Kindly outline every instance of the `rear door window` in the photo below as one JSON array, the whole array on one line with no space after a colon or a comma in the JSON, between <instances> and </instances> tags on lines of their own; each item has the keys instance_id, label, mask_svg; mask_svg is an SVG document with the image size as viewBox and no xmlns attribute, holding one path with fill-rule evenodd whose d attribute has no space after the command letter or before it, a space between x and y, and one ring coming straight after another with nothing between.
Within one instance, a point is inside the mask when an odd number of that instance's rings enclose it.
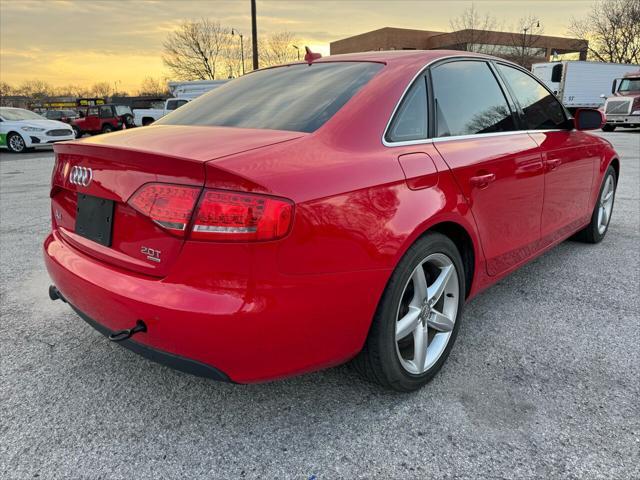
<instances>
[{"instance_id":1,"label":"rear door window","mask_svg":"<svg viewBox=\"0 0 640 480\"><path fill-rule=\"evenodd\" d=\"M508 84L512 92L523 111L523 120L526 129L534 130L543 129L561 129L565 127L566 123L566 119L563 107L557 99L541 84L531 76L521 70L502 64L497 64L497 68L500 73Z\"/></svg>"},{"instance_id":2,"label":"rear door window","mask_svg":"<svg viewBox=\"0 0 640 480\"><path fill-rule=\"evenodd\" d=\"M436 137L442 137L477 134L511 131L516 129L513 114L502 90L488 64L483 61L454 61L437 66L431 70L436 114Z\"/></svg>"},{"instance_id":3,"label":"rear door window","mask_svg":"<svg viewBox=\"0 0 640 480\"><path fill-rule=\"evenodd\" d=\"M420 76L411 87L405 96L400 107L393 120L390 128L386 136L386 140L392 142L399 142L425 139L427 136L427 101L426 80L424 76Z\"/></svg>"},{"instance_id":4,"label":"rear door window","mask_svg":"<svg viewBox=\"0 0 640 480\"><path fill-rule=\"evenodd\" d=\"M297 64L256 71L228 82L165 116L154 124L220 126L312 132L319 128L327 121L382 68L383 64L368 62L320 62L311 64Z\"/></svg>"}]
</instances>

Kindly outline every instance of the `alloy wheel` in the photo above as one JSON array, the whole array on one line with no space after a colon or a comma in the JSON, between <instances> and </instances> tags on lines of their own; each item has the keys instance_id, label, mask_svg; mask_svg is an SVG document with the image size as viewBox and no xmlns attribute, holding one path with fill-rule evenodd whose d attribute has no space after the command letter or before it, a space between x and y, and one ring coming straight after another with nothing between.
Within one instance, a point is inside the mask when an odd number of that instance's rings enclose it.
<instances>
[{"instance_id":1,"label":"alloy wheel","mask_svg":"<svg viewBox=\"0 0 640 480\"><path fill-rule=\"evenodd\" d=\"M615 184L613 176L609 175L606 180L599 199L598 216L598 231L601 236L605 232L608 226L613 206L615 191Z\"/></svg>"},{"instance_id":2,"label":"alloy wheel","mask_svg":"<svg viewBox=\"0 0 640 480\"><path fill-rule=\"evenodd\" d=\"M414 270L404 288L398 308L395 326L396 352L402 367L409 373L419 375L430 369L438 360L447 347L455 324L458 308L459 283L455 265L449 257L441 253L435 253L426 257Z\"/></svg>"},{"instance_id":3,"label":"alloy wheel","mask_svg":"<svg viewBox=\"0 0 640 480\"><path fill-rule=\"evenodd\" d=\"M15 134L14 133L9 140L9 144L11 148L11 150L17 153L18 153L22 152L25 148L25 143L23 139L20 135Z\"/></svg>"}]
</instances>

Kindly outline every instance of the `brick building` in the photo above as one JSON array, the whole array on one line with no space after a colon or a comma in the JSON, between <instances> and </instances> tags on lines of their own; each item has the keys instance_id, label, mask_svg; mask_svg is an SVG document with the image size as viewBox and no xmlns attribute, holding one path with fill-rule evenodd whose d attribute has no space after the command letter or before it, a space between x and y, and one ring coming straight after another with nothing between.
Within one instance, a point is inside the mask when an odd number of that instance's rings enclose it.
<instances>
[{"instance_id":1,"label":"brick building","mask_svg":"<svg viewBox=\"0 0 640 480\"><path fill-rule=\"evenodd\" d=\"M577 54L580 60L587 60L588 41L578 39L541 35L528 32L513 33L467 29L453 32L445 32L387 27L379 29L331 42L330 47L331 54L338 54L378 50L412 50L447 49L480 52L503 57L527 65L536 62L550 60L554 55Z\"/></svg>"}]
</instances>

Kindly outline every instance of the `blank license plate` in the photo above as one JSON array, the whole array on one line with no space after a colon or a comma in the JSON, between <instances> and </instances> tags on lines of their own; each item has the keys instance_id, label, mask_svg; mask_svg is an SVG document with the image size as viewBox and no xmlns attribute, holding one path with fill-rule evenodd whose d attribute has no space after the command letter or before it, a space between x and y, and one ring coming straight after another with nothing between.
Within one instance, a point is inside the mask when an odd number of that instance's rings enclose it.
<instances>
[{"instance_id":1,"label":"blank license plate","mask_svg":"<svg viewBox=\"0 0 640 480\"><path fill-rule=\"evenodd\" d=\"M111 246L114 205L114 201L88 195L78 193L77 202L77 211L75 229L77 234L107 247Z\"/></svg>"}]
</instances>

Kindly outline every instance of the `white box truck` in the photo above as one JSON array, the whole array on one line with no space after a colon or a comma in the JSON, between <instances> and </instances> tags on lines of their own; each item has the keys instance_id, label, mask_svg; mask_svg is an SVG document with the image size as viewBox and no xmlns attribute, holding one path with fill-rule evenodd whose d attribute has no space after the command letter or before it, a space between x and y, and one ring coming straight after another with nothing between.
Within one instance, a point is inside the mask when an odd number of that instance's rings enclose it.
<instances>
[{"instance_id":1,"label":"white box truck","mask_svg":"<svg viewBox=\"0 0 640 480\"><path fill-rule=\"evenodd\" d=\"M559 61L555 62L536 63L532 65L532 73L545 83L571 112L578 108L598 108L603 106L606 98L610 91L613 80L622 77L627 73L638 69L640 65L582 61Z\"/></svg>"},{"instance_id":2,"label":"white box truck","mask_svg":"<svg viewBox=\"0 0 640 480\"><path fill-rule=\"evenodd\" d=\"M185 98L191 100L220 86L229 81L230 80L197 80L195 81L173 81L168 83L169 89L171 93L174 97Z\"/></svg>"}]
</instances>

